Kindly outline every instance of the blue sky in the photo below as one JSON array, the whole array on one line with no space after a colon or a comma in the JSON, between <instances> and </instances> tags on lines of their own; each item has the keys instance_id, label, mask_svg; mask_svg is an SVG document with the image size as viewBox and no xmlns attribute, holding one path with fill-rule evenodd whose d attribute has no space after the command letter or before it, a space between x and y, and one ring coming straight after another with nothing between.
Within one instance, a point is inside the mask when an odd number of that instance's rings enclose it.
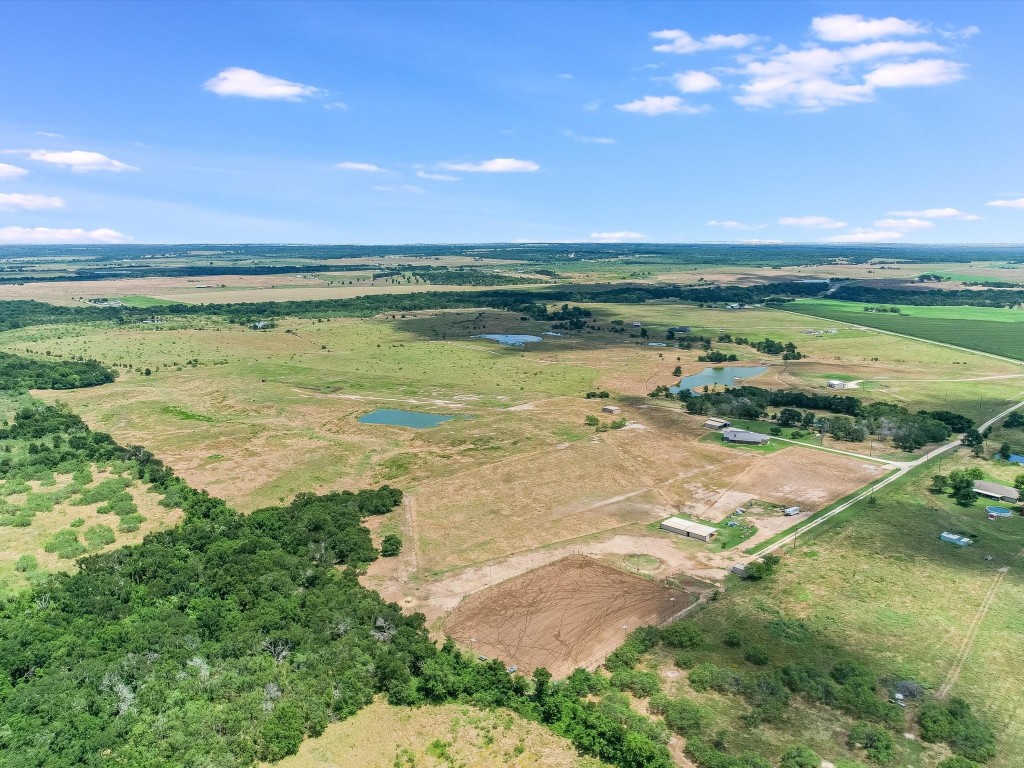
<instances>
[{"instance_id":1,"label":"blue sky","mask_svg":"<svg viewBox=\"0 0 1024 768\"><path fill-rule=\"evenodd\" d=\"M1024 238L1024 52L1024 4L1006 2L452 3L36 3L0 3L4 42L0 73L0 242L234 242L357 243L543 241L1021 242Z\"/></svg>"}]
</instances>

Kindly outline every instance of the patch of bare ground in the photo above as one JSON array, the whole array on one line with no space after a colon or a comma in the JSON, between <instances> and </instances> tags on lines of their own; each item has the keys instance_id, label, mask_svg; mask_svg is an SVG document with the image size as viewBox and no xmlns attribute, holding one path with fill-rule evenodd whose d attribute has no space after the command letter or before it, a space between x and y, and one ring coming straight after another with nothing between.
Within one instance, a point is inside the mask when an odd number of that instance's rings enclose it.
<instances>
[{"instance_id":1,"label":"patch of bare ground","mask_svg":"<svg viewBox=\"0 0 1024 768\"><path fill-rule=\"evenodd\" d=\"M542 666L548 668L555 677L564 677L577 667L595 668L623 641L627 632L640 626L661 624L693 604L693 597L685 592L629 574L582 555L566 557L470 595L462 601L445 622L443 631L478 654L497 658L526 672Z\"/></svg>"}]
</instances>

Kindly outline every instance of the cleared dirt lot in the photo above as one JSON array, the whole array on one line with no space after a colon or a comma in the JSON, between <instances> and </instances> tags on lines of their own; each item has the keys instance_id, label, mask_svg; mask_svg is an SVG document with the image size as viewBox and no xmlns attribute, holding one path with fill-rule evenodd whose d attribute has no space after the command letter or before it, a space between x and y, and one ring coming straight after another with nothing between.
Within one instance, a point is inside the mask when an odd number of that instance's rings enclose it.
<instances>
[{"instance_id":1,"label":"cleared dirt lot","mask_svg":"<svg viewBox=\"0 0 1024 768\"><path fill-rule=\"evenodd\" d=\"M595 668L623 640L626 633L640 626L662 623L692 604L691 595L656 582L633 576L582 555L564 558L468 596L455 610L444 625L445 632L478 654L501 659L527 673L543 665L557 678L566 676L577 667Z\"/></svg>"}]
</instances>

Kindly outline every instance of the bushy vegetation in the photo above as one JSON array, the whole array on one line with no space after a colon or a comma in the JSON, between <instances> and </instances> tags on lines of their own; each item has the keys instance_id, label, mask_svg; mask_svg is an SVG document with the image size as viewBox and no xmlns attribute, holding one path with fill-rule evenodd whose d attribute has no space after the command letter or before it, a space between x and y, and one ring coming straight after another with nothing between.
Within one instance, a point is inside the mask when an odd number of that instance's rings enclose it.
<instances>
[{"instance_id":1,"label":"bushy vegetation","mask_svg":"<svg viewBox=\"0 0 1024 768\"><path fill-rule=\"evenodd\" d=\"M918 719L921 730L921 736L924 741L946 743L955 754L968 760L983 763L995 757L995 736L990 726L974 714L966 701L957 697L951 697L948 702L929 702L922 707Z\"/></svg>"},{"instance_id":2,"label":"bushy vegetation","mask_svg":"<svg viewBox=\"0 0 1024 768\"><path fill-rule=\"evenodd\" d=\"M0 352L0 390L15 391L25 391L29 389L53 389L60 390L94 386L113 382L115 377L110 370L95 360L71 360L49 359L39 360Z\"/></svg>"}]
</instances>

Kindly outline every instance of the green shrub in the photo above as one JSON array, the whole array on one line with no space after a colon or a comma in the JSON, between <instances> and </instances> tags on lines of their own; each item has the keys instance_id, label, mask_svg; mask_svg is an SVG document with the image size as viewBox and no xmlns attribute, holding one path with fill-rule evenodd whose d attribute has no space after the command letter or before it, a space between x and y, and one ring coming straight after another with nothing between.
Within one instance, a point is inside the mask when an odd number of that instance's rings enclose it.
<instances>
[{"instance_id":1,"label":"green shrub","mask_svg":"<svg viewBox=\"0 0 1024 768\"><path fill-rule=\"evenodd\" d=\"M84 518L76 518L69 523L69 527L76 528L82 527L85 521Z\"/></svg>"},{"instance_id":2,"label":"green shrub","mask_svg":"<svg viewBox=\"0 0 1024 768\"><path fill-rule=\"evenodd\" d=\"M141 525L146 519L143 515L137 514L131 514L121 517L117 530L123 533L139 531Z\"/></svg>"},{"instance_id":3,"label":"green shrub","mask_svg":"<svg viewBox=\"0 0 1024 768\"><path fill-rule=\"evenodd\" d=\"M114 543L116 538L113 530L110 526L99 524L91 526L84 531L83 535L88 545L89 549L97 549L110 544Z\"/></svg>"},{"instance_id":4,"label":"green shrub","mask_svg":"<svg viewBox=\"0 0 1024 768\"><path fill-rule=\"evenodd\" d=\"M995 756L995 738L991 727L971 712L969 704L962 699L955 697L944 703L931 702L923 706L918 718L921 729L922 740L935 743L946 743L955 754L977 762L986 762Z\"/></svg>"},{"instance_id":5,"label":"green shrub","mask_svg":"<svg viewBox=\"0 0 1024 768\"><path fill-rule=\"evenodd\" d=\"M726 646L732 648L737 648L741 646L743 642L742 634L735 630L730 630L725 633L722 643Z\"/></svg>"},{"instance_id":6,"label":"green shrub","mask_svg":"<svg viewBox=\"0 0 1024 768\"><path fill-rule=\"evenodd\" d=\"M813 750L803 745L796 745L785 752L782 757L778 768L819 768L821 763L821 758Z\"/></svg>"},{"instance_id":7,"label":"green shrub","mask_svg":"<svg viewBox=\"0 0 1024 768\"><path fill-rule=\"evenodd\" d=\"M686 649L699 647L702 643L703 639L701 631L693 622L683 619L671 624L661 630L661 638L663 643L670 648Z\"/></svg>"},{"instance_id":8,"label":"green shrub","mask_svg":"<svg viewBox=\"0 0 1024 768\"><path fill-rule=\"evenodd\" d=\"M847 744L850 749L863 748L867 753L868 758L876 763L883 764L893 760L895 744L890 734L879 726L866 723L857 723L851 731L848 737Z\"/></svg>"},{"instance_id":9,"label":"green shrub","mask_svg":"<svg viewBox=\"0 0 1024 768\"><path fill-rule=\"evenodd\" d=\"M69 529L64 529L57 532L44 542L44 551L51 553L56 553L60 559L72 559L84 553L86 549L79 540L76 531Z\"/></svg>"},{"instance_id":10,"label":"green shrub","mask_svg":"<svg viewBox=\"0 0 1024 768\"><path fill-rule=\"evenodd\" d=\"M696 704L684 698L670 699L665 707L664 714L665 723L672 732L687 737L691 737L700 733L706 719L705 711Z\"/></svg>"},{"instance_id":11,"label":"green shrub","mask_svg":"<svg viewBox=\"0 0 1024 768\"><path fill-rule=\"evenodd\" d=\"M401 552L402 546L402 540L397 534L386 534L382 540L380 550L382 556L387 557L397 556Z\"/></svg>"},{"instance_id":12,"label":"green shrub","mask_svg":"<svg viewBox=\"0 0 1024 768\"><path fill-rule=\"evenodd\" d=\"M26 573L36 571L38 568L38 562L36 557L31 554L23 554L17 559L15 566L15 570L22 573Z\"/></svg>"},{"instance_id":13,"label":"green shrub","mask_svg":"<svg viewBox=\"0 0 1024 768\"><path fill-rule=\"evenodd\" d=\"M744 655L745 660L753 665L763 666L769 663L769 655L766 649L761 646L750 646L746 651Z\"/></svg>"}]
</instances>

